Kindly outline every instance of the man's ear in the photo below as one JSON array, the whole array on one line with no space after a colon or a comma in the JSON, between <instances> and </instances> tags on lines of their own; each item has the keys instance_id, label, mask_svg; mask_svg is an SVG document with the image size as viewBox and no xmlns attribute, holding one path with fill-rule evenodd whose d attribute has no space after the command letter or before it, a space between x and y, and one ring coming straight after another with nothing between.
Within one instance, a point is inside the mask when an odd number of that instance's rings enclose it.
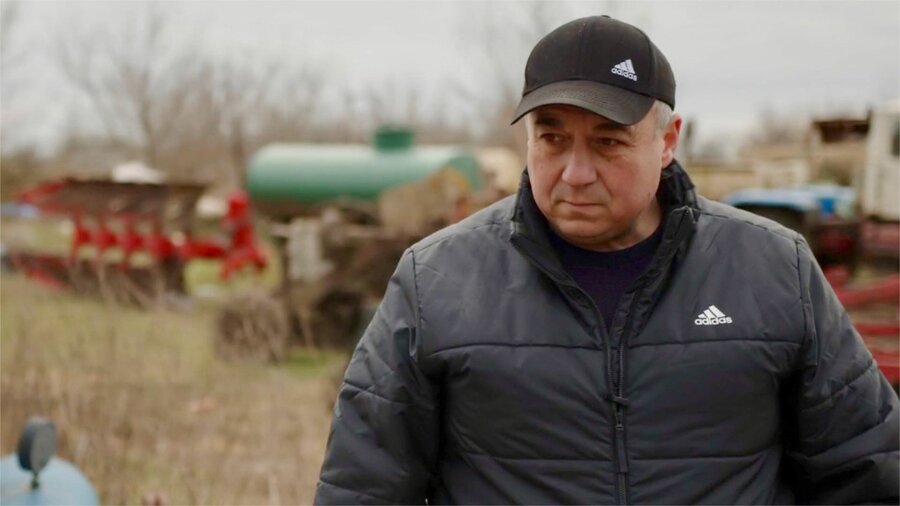
<instances>
[{"instance_id":1,"label":"man's ear","mask_svg":"<svg viewBox=\"0 0 900 506\"><path fill-rule=\"evenodd\" d=\"M674 114L669 124L662 133L664 147L661 160L662 168L664 168L670 164L674 158L679 139L682 122L682 118L678 114Z\"/></svg>"}]
</instances>

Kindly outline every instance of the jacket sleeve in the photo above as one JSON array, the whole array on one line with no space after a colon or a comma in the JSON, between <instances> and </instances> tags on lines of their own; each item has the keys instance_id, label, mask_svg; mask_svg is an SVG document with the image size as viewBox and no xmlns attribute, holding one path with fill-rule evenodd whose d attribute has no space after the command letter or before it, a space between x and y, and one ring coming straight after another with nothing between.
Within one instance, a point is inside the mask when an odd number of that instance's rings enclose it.
<instances>
[{"instance_id":1,"label":"jacket sleeve","mask_svg":"<svg viewBox=\"0 0 900 506\"><path fill-rule=\"evenodd\" d=\"M401 259L389 283L383 300L353 353L334 408L332 425L315 498L315 504L423 504L434 472L437 450L437 390L417 365L417 322L418 314L413 253L409 249Z\"/></svg>"},{"instance_id":2,"label":"jacket sleeve","mask_svg":"<svg viewBox=\"0 0 900 506\"><path fill-rule=\"evenodd\" d=\"M824 276L805 241L798 238L798 263L805 324L805 333L798 372L788 409L793 415L794 426L788 428L789 440L788 456L793 465L798 502L811 504L898 503L898 431L900 427L897 395L887 382Z\"/></svg>"}]
</instances>

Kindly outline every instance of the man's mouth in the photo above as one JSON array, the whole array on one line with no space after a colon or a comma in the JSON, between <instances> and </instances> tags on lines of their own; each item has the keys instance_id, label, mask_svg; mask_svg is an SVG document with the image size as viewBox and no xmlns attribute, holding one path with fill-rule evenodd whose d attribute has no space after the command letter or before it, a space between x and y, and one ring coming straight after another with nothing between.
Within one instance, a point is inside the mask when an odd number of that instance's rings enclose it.
<instances>
[{"instance_id":1,"label":"man's mouth","mask_svg":"<svg viewBox=\"0 0 900 506\"><path fill-rule=\"evenodd\" d=\"M584 207L597 206L601 204L594 202L581 202L567 201L563 201L563 203L570 205L574 207Z\"/></svg>"}]
</instances>

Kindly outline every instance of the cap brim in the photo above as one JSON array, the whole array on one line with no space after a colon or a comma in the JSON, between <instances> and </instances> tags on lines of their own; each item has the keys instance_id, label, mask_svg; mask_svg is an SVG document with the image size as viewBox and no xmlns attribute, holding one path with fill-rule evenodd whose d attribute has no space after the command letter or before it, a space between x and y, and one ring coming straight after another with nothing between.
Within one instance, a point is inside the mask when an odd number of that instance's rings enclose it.
<instances>
[{"instance_id":1,"label":"cap brim","mask_svg":"<svg viewBox=\"0 0 900 506\"><path fill-rule=\"evenodd\" d=\"M592 81L579 80L555 82L536 89L522 98L514 114L511 124L515 123L530 111L545 105L571 105L585 109L620 124L629 125L635 124L645 117L654 103L654 98L613 86Z\"/></svg>"}]
</instances>

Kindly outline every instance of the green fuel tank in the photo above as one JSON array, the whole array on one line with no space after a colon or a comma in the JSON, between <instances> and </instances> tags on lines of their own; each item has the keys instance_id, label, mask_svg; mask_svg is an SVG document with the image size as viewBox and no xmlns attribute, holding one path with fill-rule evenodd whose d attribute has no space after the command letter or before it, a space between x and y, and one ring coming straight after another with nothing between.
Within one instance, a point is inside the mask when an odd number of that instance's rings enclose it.
<instances>
[{"instance_id":1,"label":"green fuel tank","mask_svg":"<svg viewBox=\"0 0 900 506\"><path fill-rule=\"evenodd\" d=\"M257 209L275 218L288 218L304 207L333 200L374 201L384 190L423 179L440 170L450 168L458 170L469 182L473 191L481 187L479 164L474 155L463 148L442 146L412 146L413 134L407 130L381 128L377 131L373 145L272 144L264 147L251 159L246 176L246 189Z\"/></svg>"}]
</instances>

